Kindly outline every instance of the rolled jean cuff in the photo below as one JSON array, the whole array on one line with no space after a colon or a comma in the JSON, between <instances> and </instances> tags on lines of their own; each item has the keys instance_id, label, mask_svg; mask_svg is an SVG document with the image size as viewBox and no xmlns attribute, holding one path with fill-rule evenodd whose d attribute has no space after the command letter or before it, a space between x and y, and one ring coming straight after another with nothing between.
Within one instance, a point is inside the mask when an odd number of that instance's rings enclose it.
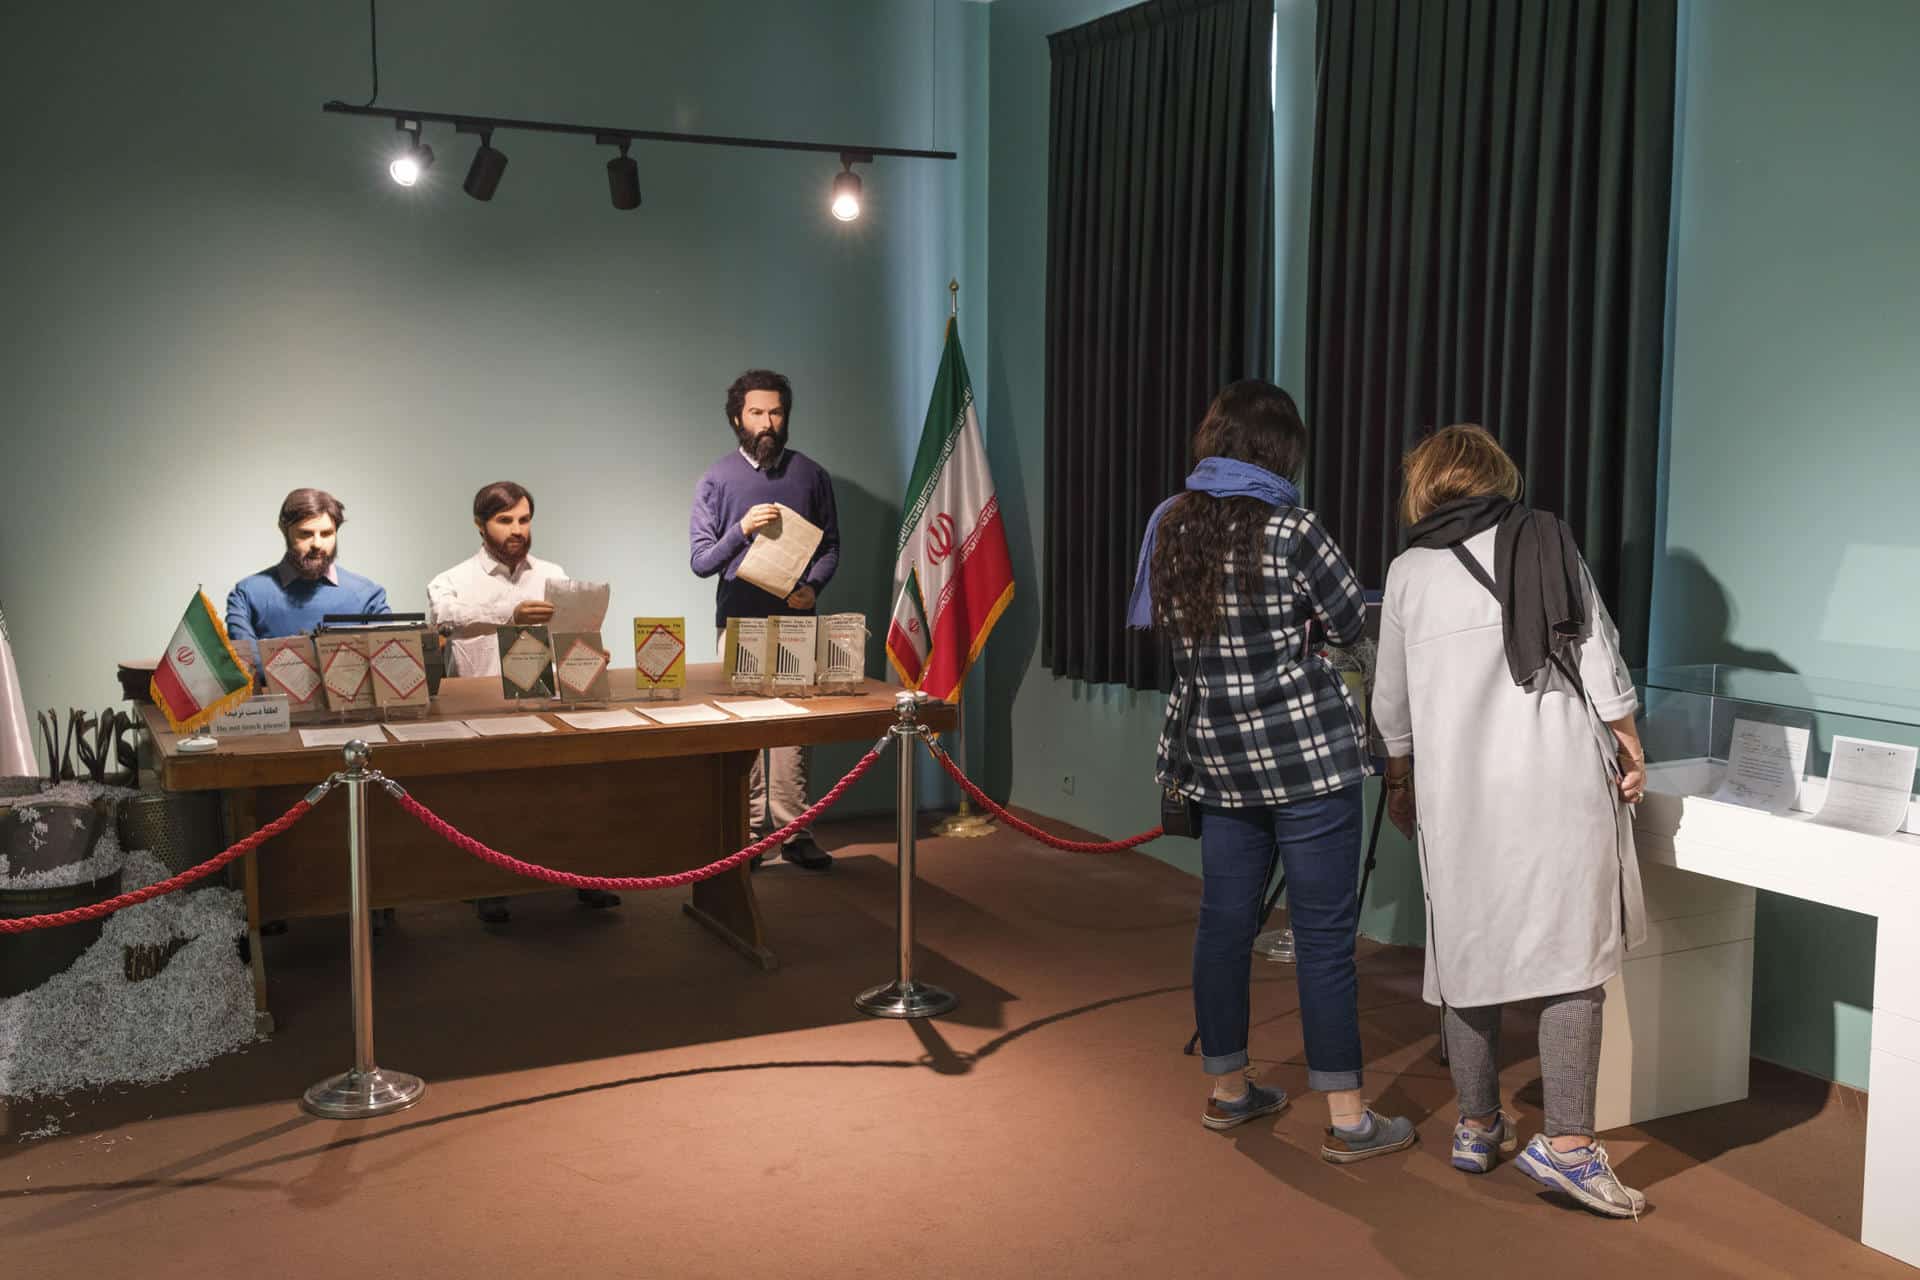
<instances>
[{"instance_id":1,"label":"rolled jean cuff","mask_svg":"<svg viewBox=\"0 0 1920 1280\"><path fill-rule=\"evenodd\" d=\"M1319 1092L1356 1091L1362 1089L1362 1072L1357 1070L1347 1071L1322 1071L1310 1069L1308 1075L1309 1088Z\"/></svg>"},{"instance_id":2,"label":"rolled jean cuff","mask_svg":"<svg viewBox=\"0 0 1920 1280\"><path fill-rule=\"evenodd\" d=\"M1209 1075L1224 1075L1243 1070L1250 1064L1249 1052L1245 1049L1236 1052L1224 1055L1203 1057L1203 1070Z\"/></svg>"}]
</instances>

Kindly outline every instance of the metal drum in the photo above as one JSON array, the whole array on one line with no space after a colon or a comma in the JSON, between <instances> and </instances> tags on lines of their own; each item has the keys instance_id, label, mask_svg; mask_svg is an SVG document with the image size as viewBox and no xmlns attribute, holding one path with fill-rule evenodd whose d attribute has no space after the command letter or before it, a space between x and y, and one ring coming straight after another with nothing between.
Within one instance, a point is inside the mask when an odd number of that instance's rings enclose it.
<instances>
[{"instance_id":1,"label":"metal drum","mask_svg":"<svg viewBox=\"0 0 1920 1280\"><path fill-rule=\"evenodd\" d=\"M120 802L117 829L121 848L127 851L144 850L152 854L171 873L179 873L207 860L224 849L220 796L219 792L143 792ZM220 882L219 876L202 879L194 887Z\"/></svg>"}]
</instances>

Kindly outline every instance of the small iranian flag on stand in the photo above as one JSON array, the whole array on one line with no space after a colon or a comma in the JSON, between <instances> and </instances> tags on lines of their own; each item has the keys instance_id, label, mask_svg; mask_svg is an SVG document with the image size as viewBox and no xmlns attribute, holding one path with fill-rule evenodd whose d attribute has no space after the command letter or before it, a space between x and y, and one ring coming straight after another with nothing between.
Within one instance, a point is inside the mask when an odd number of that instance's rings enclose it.
<instances>
[{"instance_id":1,"label":"small iranian flag on stand","mask_svg":"<svg viewBox=\"0 0 1920 1280\"><path fill-rule=\"evenodd\" d=\"M903 684L945 701L956 701L964 678L1014 594L1014 585L1007 543L957 331L950 322L943 355L906 499L897 545L895 576L896 601L886 641L888 658Z\"/></svg>"},{"instance_id":2,"label":"small iranian flag on stand","mask_svg":"<svg viewBox=\"0 0 1920 1280\"><path fill-rule=\"evenodd\" d=\"M234 649L224 625L203 593L197 591L150 681L149 692L176 734L194 731L250 695L252 682L250 668Z\"/></svg>"}]
</instances>

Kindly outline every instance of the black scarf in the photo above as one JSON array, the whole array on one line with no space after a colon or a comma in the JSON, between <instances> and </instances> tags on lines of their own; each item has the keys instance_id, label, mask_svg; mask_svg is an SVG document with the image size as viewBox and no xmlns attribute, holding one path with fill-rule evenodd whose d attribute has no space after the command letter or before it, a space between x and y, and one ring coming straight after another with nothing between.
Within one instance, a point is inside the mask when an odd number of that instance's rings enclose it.
<instances>
[{"instance_id":1,"label":"black scarf","mask_svg":"<svg viewBox=\"0 0 1920 1280\"><path fill-rule=\"evenodd\" d=\"M1439 507L1409 531L1410 546L1439 549L1456 546L1488 528L1496 528L1494 579L1502 614L1504 643L1510 673L1516 685L1528 686L1560 648L1579 642L1586 628L1582 583L1582 561L1570 529L1552 513L1532 510L1519 501L1498 495L1457 500Z\"/></svg>"}]
</instances>

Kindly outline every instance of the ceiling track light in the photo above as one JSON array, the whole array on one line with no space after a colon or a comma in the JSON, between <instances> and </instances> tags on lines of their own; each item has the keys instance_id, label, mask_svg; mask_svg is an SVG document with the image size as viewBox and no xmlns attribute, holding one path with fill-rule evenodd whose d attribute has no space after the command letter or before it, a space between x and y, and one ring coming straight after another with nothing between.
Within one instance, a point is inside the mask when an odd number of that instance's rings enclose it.
<instances>
[{"instance_id":1,"label":"ceiling track light","mask_svg":"<svg viewBox=\"0 0 1920 1280\"><path fill-rule=\"evenodd\" d=\"M463 185L468 194L481 201L490 200L506 167L506 157L490 145L493 130L555 133L591 137L599 144L619 146L621 154L607 164L610 197L616 209L633 210L641 204L637 164L627 152L635 140L838 155L843 166L832 182L830 207L835 217L845 222L860 218L863 205L862 181L852 166L873 163L877 157L955 160L957 152L605 127L550 121L464 115L350 104L336 100L322 104L325 113L392 119L397 129L410 134L413 143L391 162L389 171L396 182L411 187L432 163L432 151L419 138L424 122L453 125L457 132L477 134L482 140Z\"/></svg>"},{"instance_id":2,"label":"ceiling track light","mask_svg":"<svg viewBox=\"0 0 1920 1280\"><path fill-rule=\"evenodd\" d=\"M476 201L491 201L507 167L508 157L491 146L492 126L479 124L461 123L456 125L456 133L477 134L480 139L463 184L463 190Z\"/></svg>"},{"instance_id":3,"label":"ceiling track light","mask_svg":"<svg viewBox=\"0 0 1920 1280\"><path fill-rule=\"evenodd\" d=\"M841 154L842 171L833 179L829 210L836 219L844 222L858 220L862 211L862 183L858 175L852 171L855 163L872 163L872 153L848 151Z\"/></svg>"},{"instance_id":4,"label":"ceiling track light","mask_svg":"<svg viewBox=\"0 0 1920 1280\"><path fill-rule=\"evenodd\" d=\"M433 151L421 140L422 124L419 119L396 116L394 125L398 131L408 134L410 139L389 163L389 173L392 180L404 187L413 187L433 163Z\"/></svg>"},{"instance_id":5,"label":"ceiling track light","mask_svg":"<svg viewBox=\"0 0 1920 1280\"><path fill-rule=\"evenodd\" d=\"M596 135L596 142L603 145L618 145L621 155L608 161L606 168L611 202L615 209L627 211L639 208L641 201L637 162L627 154L633 138L624 135L602 133Z\"/></svg>"}]
</instances>

